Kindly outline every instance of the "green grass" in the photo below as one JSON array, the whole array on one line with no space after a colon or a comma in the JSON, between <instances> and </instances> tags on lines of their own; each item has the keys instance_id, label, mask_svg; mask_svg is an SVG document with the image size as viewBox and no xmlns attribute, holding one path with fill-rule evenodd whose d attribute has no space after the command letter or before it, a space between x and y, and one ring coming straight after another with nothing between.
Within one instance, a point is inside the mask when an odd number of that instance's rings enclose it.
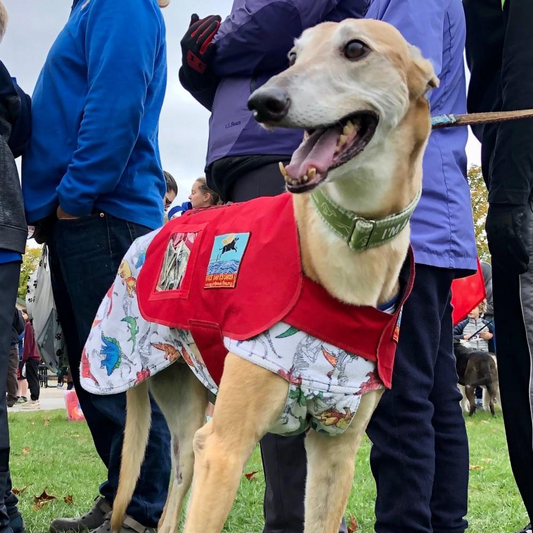
<instances>
[{"instance_id":1,"label":"green grass","mask_svg":"<svg viewBox=\"0 0 533 533\"><path fill-rule=\"evenodd\" d=\"M74 516L89 509L98 491L98 485L104 479L105 471L94 450L86 423L68 422L63 410L38 413L13 413L9 415L11 438L11 468L14 486L19 489L29 486L20 496L20 508L24 515L29 533L46 533L52 519L61 516ZM495 419L484 413L478 413L467 421L470 444L471 462L470 483L469 519L471 531L477 533L512 532L522 527L528 521L511 474L507 453L501 411ZM262 531L262 503L264 484L260 456L256 449L245 472L259 471L251 481L243 477L237 498L225 529L229 533L258 533ZM361 532L373 532L373 511L375 488L369 465L369 443L366 439L360 451L354 485L346 516L355 515ZM44 491L58 498L35 510L34 495L40 495ZM72 496L73 505L62 501L65 496Z\"/></svg>"}]
</instances>

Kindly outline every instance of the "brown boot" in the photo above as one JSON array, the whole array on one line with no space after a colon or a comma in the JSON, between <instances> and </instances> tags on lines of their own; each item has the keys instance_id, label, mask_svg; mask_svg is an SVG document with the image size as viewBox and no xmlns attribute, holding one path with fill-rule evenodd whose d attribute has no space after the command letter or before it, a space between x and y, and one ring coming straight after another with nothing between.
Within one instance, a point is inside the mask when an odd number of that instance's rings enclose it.
<instances>
[{"instance_id":1,"label":"brown boot","mask_svg":"<svg viewBox=\"0 0 533 533\"><path fill-rule=\"evenodd\" d=\"M50 527L50 533L76 532L91 531L100 527L105 522L106 516L112 509L107 500L100 496L95 499L95 503L92 509L82 516L74 518L59 518L54 520Z\"/></svg>"}]
</instances>

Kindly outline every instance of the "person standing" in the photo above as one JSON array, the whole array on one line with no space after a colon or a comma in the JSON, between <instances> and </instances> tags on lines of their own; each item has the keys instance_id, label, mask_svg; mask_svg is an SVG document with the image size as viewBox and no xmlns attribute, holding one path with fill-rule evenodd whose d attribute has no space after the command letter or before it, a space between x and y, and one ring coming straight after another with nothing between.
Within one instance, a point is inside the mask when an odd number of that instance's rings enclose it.
<instances>
[{"instance_id":1,"label":"person standing","mask_svg":"<svg viewBox=\"0 0 533 533\"><path fill-rule=\"evenodd\" d=\"M39 366L41 359L41 357L37 349L33 328L29 318L26 320L24 332L24 343L22 361L25 366L27 380L30 391L30 401L26 402L23 406L24 409L40 409L40 401Z\"/></svg>"},{"instance_id":2,"label":"person standing","mask_svg":"<svg viewBox=\"0 0 533 533\"><path fill-rule=\"evenodd\" d=\"M109 530L109 516L118 484L126 405L126 395L98 396L87 393L79 384L79 373L83 371L82 350L98 307L108 292L123 256L135 239L162 225L165 184L158 146L158 123L165 92L167 74L165 24L157 0L74 0L69 20L53 45L37 82L33 98L33 135L23 163L23 189L28 221L36 226L35 238L48 243L54 297L67 344L69 363L76 390L97 451L107 469L107 478L100 487L100 495L90 512L76 518L58 518L51 523L52 532L90 530L103 533ZM156 527L167 496L170 472L170 436L165 420L157 405L153 402L151 432L141 475L121 531L144 533ZM127 307L128 301L115 303ZM169 1L160 0L161 7Z\"/></svg>"},{"instance_id":3,"label":"person standing","mask_svg":"<svg viewBox=\"0 0 533 533\"><path fill-rule=\"evenodd\" d=\"M489 206L486 224L489 249L492 257L492 282L499 383L511 468L531 522L519 533L531 533L533 517L533 402L533 355L531 349L533 341L533 270L530 263L533 256L533 120L527 119L475 127L473 131L482 144L482 171L489 193ZM533 4L527 0L463 0L467 21L467 59L471 74L468 101L469 112L508 111L533 108Z\"/></svg>"},{"instance_id":4,"label":"person standing","mask_svg":"<svg viewBox=\"0 0 533 533\"><path fill-rule=\"evenodd\" d=\"M12 407L18 402L18 391L17 372L19 364L19 337L24 331L24 320L20 311L14 306L13 320L12 321L8 368L6 383L7 397L7 406Z\"/></svg>"},{"instance_id":5,"label":"person standing","mask_svg":"<svg viewBox=\"0 0 533 533\"><path fill-rule=\"evenodd\" d=\"M23 520L18 508L17 496L13 494L9 466L10 447L7 410L6 387L13 322L22 258L25 251L28 232L25 218L21 188L15 158L22 155L31 131L31 100L18 86L2 62L0 62L0 188L1 192L0 197L0 533L26 533ZM0 1L0 42L7 28L8 16L4 4Z\"/></svg>"}]
</instances>

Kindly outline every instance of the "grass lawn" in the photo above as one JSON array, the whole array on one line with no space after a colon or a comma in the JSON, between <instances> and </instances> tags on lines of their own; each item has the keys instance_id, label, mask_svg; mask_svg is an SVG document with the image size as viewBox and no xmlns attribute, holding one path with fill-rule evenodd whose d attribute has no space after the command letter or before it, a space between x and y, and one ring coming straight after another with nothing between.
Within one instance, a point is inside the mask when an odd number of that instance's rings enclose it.
<instances>
[{"instance_id":1,"label":"grass lawn","mask_svg":"<svg viewBox=\"0 0 533 533\"><path fill-rule=\"evenodd\" d=\"M29 533L47 533L51 519L61 516L74 516L89 509L97 492L99 483L104 479L104 469L94 450L89 432L85 423L68 422L64 410L36 413L10 413L9 418L11 437L11 469L14 487L21 490L27 487L19 496L20 504ZM527 518L511 474L506 448L501 410L495 420L483 412L467 420L471 456L469 518L471 531L475 533L512 533L525 525ZM264 481L259 453L256 449L246 469L245 473L258 472L250 481L243 476L239 492L225 530L231 533L260 533L262 529L262 502ZM366 439L360 451L354 485L347 512L347 518L354 514L361 532L373 532L373 507L375 488L369 467L369 443ZM37 508L34 497L40 495L46 488L46 493L57 498Z\"/></svg>"}]
</instances>

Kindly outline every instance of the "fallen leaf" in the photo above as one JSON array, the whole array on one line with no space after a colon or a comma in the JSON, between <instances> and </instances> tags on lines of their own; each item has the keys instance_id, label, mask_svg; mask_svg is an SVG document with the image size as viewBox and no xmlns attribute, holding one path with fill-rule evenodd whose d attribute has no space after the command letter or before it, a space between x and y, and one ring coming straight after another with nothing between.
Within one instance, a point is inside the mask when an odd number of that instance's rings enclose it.
<instances>
[{"instance_id":1,"label":"fallen leaf","mask_svg":"<svg viewBox=\"0 0 533 533\"><path fill-rule=\"evenodd\" d=\"M44 418L43 420L44 426L49 426L50 424L50 418Z\"/></svg>"},{"instance_id":2,"label":"fallen leaf","mask_svg":"<svg viewBox=\"0 0 533 533\"><path fill-rule=\"evenodd\" d=\"M22 452L23 454L27 454L30 450L30 448L31 447L27 446L23 448Z\"/></svg>"},{"instance_id":3,"label":"fallen leaf","mask_svg":"<svg viewBox=\"0 0 533 533\"><path fill-rule=\"evenodd\" d=\"M358 525L354 516L355 515L350 515L350 518L348 528L348 533L353 533L358 529Z\"/></svg>"},{"instance_id":4,"label":"fallen leaf","mask_svg":"<svg viewBox=\"0 0 533 533\"><path fill-rule=\"evenodd\" d=\"M32 486L34 484L31 484L24 486L22 489L12 488L12 492L16 495L20 495L24 493L28 487Z\"/></svg>"},{"instance_id":5,"label":"fallen leaf","mask_svg":"<svg viewBox=\"0 0 533 533\"><path fill-rule=\"evenodd\" d=\"M482 458L482 462L483 461L488 463L492 461L492 459L490 458Z\"/></svg>"},{"instance_id":6,"label":"fallen leaf","mask_svg":"<svg viewBox=\"0 0 533 533\"><path fill-rule=\"evenodd\" d=\"M50 495L46 493L46 488L45 488L40 496L34 496L34 503L35 501L34 510L38 510L50 501L52 501L58 499L54 496Z\"/></svg>"},{"instance_id":7,"label":"fallen leaf","mask_svg":"<svg viewBox=\"0 0 533 533\"><path fill-rule=\"evenodd\" d=\"M469 469L472 470L482 470L486 467L479 465L470 465Z\"/></svg>"},{"instance_id":8,"label":"fallen leaf","mask_svg":"<svg viewBox=\"0 0 533 533\"><path fill-rule=\"evenodd\" d=\"M63 499L65 503L69 504L73 504L73 497L72 495L68 495L63 498Z\"/></svg>"},{"instance_id":9,"label":"fallen leaf","mask_svg":"<svg viewBox=\"0 0 533 533\"><path fill-rule=\"evenodd\" d=\"M247 480L252 481L257 473L258 473L258 471L254 471L252 472L246 473L244 474L247 479Z\"/></svg>"},{"instance_id":10,"label":"fallen leaf","mask_svg":"<svg viewBox=\"0 0 533 533\"><path fill-rule=\"evenodd\" d=\"M485 420L482 420L481 423L485 424L489 424L489 421Z\"/></svg>"}]
</instances>

